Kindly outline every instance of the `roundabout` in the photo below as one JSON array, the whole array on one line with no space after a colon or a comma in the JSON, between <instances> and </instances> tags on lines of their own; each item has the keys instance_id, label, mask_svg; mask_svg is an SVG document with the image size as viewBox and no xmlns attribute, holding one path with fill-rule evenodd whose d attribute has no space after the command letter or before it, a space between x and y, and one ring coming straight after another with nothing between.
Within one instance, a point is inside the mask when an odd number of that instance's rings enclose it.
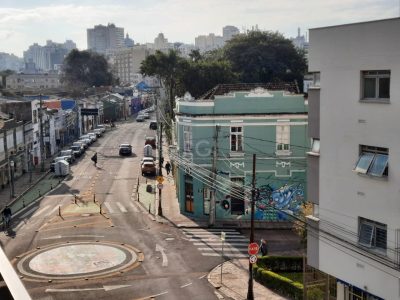
<instances>
[{"instance_id":1,"label":"roundabout","mask_svg":"<svg viewBox=\"0 0 400 300\"><path fill-rule=\"evenodd\" d=\"M119 272L138 266L143 259L143 255L141 251L131 246L109 242L73 242L71 243L66 243L50 245L25 254L22 256L17 264L17 269L24 277L41 280L69 280L76 279L109 276Z\"/></svg>"}]
</instances>

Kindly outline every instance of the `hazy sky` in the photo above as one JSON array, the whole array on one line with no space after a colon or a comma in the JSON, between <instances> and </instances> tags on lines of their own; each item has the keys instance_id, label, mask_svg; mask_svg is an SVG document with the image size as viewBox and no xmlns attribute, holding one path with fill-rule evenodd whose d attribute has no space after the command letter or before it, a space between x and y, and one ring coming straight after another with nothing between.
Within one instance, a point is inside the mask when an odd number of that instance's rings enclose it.
<instances>
[{"instance_id":1,"label":"hazy sky","mask_svg":"<svg viewBox=\"0 0 400 300\"><path fill-rule=\"evenodd\" d=\"M152 42L159 32L163 32L169 42L179 41L194 44L194 39L197 35L212 33L222 35L222 27L226 25L234 25L241 30L248 29L257 24L261 30L279 31L287 37L297 36L297 27L301 27L302 32L310 28L379 19L398 17L400 12L399 8L400 0L281 0L277 1L267 0L78 0L0 0L0 52L7 52L22 56L22 52L35 42L44 45L46 40L50 39L56 42L63 42L67 39L71 39L76 42L79 49L87 49L86 29L99 24L115 23L119 27L123 27L135 41L141 43Z\"/></svg>"}]
</instances>

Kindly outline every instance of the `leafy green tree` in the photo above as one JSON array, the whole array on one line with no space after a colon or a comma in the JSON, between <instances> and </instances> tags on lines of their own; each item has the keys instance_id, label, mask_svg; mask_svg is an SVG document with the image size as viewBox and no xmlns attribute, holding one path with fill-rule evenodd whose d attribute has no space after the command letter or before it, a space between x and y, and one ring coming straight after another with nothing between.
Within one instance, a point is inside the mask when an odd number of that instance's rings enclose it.
<instances>
[{"instance_id":1,"label":"leafy green tree","mask_svg":"<svg viewBox=\"0 0 400 300\"><path fill-rule=\"evenodd\" d=\"M148 76L156 76L161 79L166 88L168 92L168 97L169 101L168 108L168 113L171 118L173 117L173 110L175 106L175 97L178 87L182 81L182 77L185 71L188 67L188 61L185 59L179 56L177 52L173 50L169 50L167 54L163 53L165 52L158 51L153 55L148 56L142 63L141 68L141 74Z\"/></svg>"},{"instance_id":2,"label":"leafy green tree","mask_svg":"<svg viewBox=\"0 0 400 300\"><path fill-rule=\"evenodd\" d=\"M283 35L277 32L270 32L252 31L248 33L236 35L232 39L228 41L224 48L224 56L232 65L233 71L239 73L239 78L241 82L249 83L262 82L285 81L290 81L297 80L300 85L307 67L304 52L295 48L291 41L283 37Z\"/></svg>"},{"instance_id":3,"label":"leafy green tree","mask_svg":"<svg viewBox=\"0 0 400 300\"><path fill-rule=\"evenodd\" d=\"M115 81L106 58L102 55L89 51L80 51L74 48L64 60L61 78L62 82L73 91L81 92L89 87L96 86L103 86L112 85Z\"/></svg>"}]
</instances>

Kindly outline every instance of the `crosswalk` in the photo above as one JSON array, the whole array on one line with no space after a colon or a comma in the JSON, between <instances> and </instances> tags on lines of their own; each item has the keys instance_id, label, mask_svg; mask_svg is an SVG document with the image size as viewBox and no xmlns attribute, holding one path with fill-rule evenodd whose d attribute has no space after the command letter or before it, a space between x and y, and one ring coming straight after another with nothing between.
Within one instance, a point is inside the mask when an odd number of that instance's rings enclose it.
<instances>
[{"instance_id":1,"label":"crosswalk","mask_svg":"<svg viewBox=\"0 0 400 300\"><path fill-rule=\"evenodd\" d=\"M138 208L132 203L123 203L116 201L108 201L103 203L109 214L127 213L134 212L139 212Z\"/></svg>"},{"instance_id":2,"label":"crosswalk","mask_svg":"<svg viewBox=\"0 0 400 300\"><path fill-rule=\"evenodd\" d=\"M223 251L224 256L231 258L239 258L248 257L247 251L249 242L247 238L242 235L237 230L233 229L214 229L188 228L182 230L187 239L200 251L203 256L221 256L222 248L223 243ZM221 240L221 231L225 232L225 241L223 242Z\"/></svg>"}]
</instances>

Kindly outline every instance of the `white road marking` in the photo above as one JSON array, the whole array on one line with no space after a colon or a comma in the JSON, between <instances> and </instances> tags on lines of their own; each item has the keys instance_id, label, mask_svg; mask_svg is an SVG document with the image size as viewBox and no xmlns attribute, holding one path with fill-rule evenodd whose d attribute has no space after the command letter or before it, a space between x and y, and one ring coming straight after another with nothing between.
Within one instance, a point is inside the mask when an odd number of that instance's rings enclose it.
<instances>
[{"instance_id":1,"label":"white road marking","mask_svg":"<svg viewBox=\"0 0 400 300\"><path fill-rule=\"evenodd\" d=\"M60 206L57 206L53 208L49 213L49 215L53 214L59 207Z\"/></svg>"},{"instance_id":2,"label":"white road marking","mask_svg":"<svg viewBox=\"0 0 400 300\"><path fill-rule=\"evenodd\" d=\"M127 210L120 202L116 202L116 204L123 213L126 213L127 211Z\"/></svg>"},{"instance_id":3,"label":"white road marking","mask_svg":"<svg viewBox=\"0 0 400 300\"><path fill-rule=\"evenodd\" d=\"M152 295L148 297L149 299L157 297L168 293L168 291L166 291L161 293L153 295Z\"/></svg>"},{"instance_id":4,"label":"white road marking","mask_svg":"<svg viewBox=\"0 0 400 300\"><path fill-rule=\"evenodd\" d=\"M236 249L228 248L227 250L224 246L224 254L228 255L232 252L238 253L239 251L239 253L248 252L246 251ZM207 251L220 252L221 250L222 249L214 248L196 248L200 251Z\"/></svg>"},{"instance_id":5,"label":"white road marking","mask_svg":"<svg viewBox=\"0 0 400 300\"><path fill-rule=\"evenodd\" d=\"M32 213L32 212L36 210L36 207L35 207L31 209L21 216L20 218L24 218L28 215Z\"/></svg>"},{"instance_id":6,"label":"white road marking","mask_svg":"<svg viewBox=\"0 0 400 300\"><path fill-rule=\"evenodd\" d=\"M182 288L192 285L192 282L189 283L181 286L180 288Z\"/></svg>"},{"instance_id":7,"label":"white road marking","mask_svg":"<svg viewBox=\"0 0 400 300\"><path fill-rule=\"evenodd\" d=\"M195 236L210 235L219 236L222 234L218 233L202 232L194 232L196 233L188 232L183 233L186 235L197 235ZM242 235L238 232L228 232L227 231L226 236L235 236Z\"/></svg>"},{"instance_id":8,"label":"white road marking","mask_svg":"<svg viewBox=\"0 0 400 300\"><path fill-rule=\"evenodd\" d=\"M129 205L133 208L131 209L135 212L139 212L135 205L133 203L129 203Z\"/></svg>"},{"instance_id":9,"label":"white road marking","mask_svg":"<svg viewBox=\"0 0 400 300\"><path fill-rule=\"evenodd\" d=\"M165 235L169 235L170 236L174 234L172 234L163 232L159 232Z\"/></svg>"},{"instance_id":10,"label":"white road marking","mask_svg":"<svg viewBox=\"0 0 400 300\"><path fill-rule=\"evenodd\" d=\"M66 238L83 237L87 237L100 238L105 236L95 235L80 235L66 236L56 235L58 236L53 236L44 238L40 238L44 240L49 239L57 239Z\"/></svg>"},{"instance_id":11,"label":"white road marking","mask_svg":"<svg viewBox=\"0 0 400 300\"><path fill-rule=\"evenodd\" d=\"M235 248L241 248L248 249L248 242L243 242L245 243L224 243L224 247L235 246ZM217 246L222 247L222 242L214 242L210 243L200 242L195 242L197 243L193 243L193 245L198 246Z\"/></svg>"},{"instance_id":12,"label":"white road marking","mask_svg":"<svg viewBox=\"0 0 400 300\"><path fill-rule=\"evenodd\" d=\"M161 252L162 258L162 265L163 267L167 267L168 265L168 259L164 251L164 248L158 244L156 244L156 249L155 251L157 252Z\"/></svg>"},{"instance_id":13,"label":"white road marking","mask_svg":"<svg viewBox=\"0 0 400 300\"><path fill-rule=\"evenodd\" d=\"M48 205L44 207L35 212L33 216L32 216L33 218L38 216L43 212L49 209L50 207L50 205Z\"/></svg>"},{"instance_id":14,"label":"white road marking","mask_svg":"<svg viewBox=\"0 0 400 300\"><path fill-rule=\"evenodd\" d=\"M122 288L130 287L132 285L116 285L112 286L104 286L100 288L91 288L73 289L46 289L45 292L74 292L89 291L100 290L109 291Z\"/></svg>"},{"instance_id":15,"label":"white road marking","mask_svg":"<svg viewBox=\"0 0 400 300\"><path fill-rule=\"evenodd\" d=\"M14 231L17 231L25 225L26 223L25 224L22 220L17 226L17 227L14 228Z\"/></svg>"},{"instance_id":16,"label":"white road marking","mask_svg":"<svg viewBox=\"0 0 400 300\"><path fill-rule=\"evenodd\" d=\"M183 231L188 232L201 232L199 231L208 232L216 232L220 233L222 231L227 233L228 232L237 232L236 229L207 229L197 228L194 228L190 229L183 229Z\"/></svg>"},{"instance_id":17,"label":"white road marking","mask_svg":"<svg viewBox=\"0 0 400 300\"><path fill-rule=\"evenodd\" d=\"M188 240L192 242L209 241L217 241L221 239L217 237L211 237L209 238L191 238ZM225 243L227 243L227 240L230 244L230 241L239 242L241 241L246 242L248 243L248 239L242 237L238 237L233 239L231 238L226 238Z\"/></svg>"},{"instance_id":18,"label":"white road marking","mask_svg":"<svg viewBox=\"0 0 400 300\"><path fill-rule=\"evenodd\" d=\"M202 279L208 274L203 274L205 275L200 276L198 279Z\"/></svg>"},{"instance_id":19,"label":"white road marking","mask_svg":"<svg viewBox=\"0 0 400 300\"><path fill-rule=\"evenodd\" d=\"M218 299L224 299L224 298L221 294L216 291L213 292L216 294L216 295Z\"/></svg>"},{"instance_id":20,"label":"white road marking","mask_svg":"<svg viewBox=\"0 0 400 300\"><path fill-rule=\"evenodd\" d=\"M114 213L114 211L109 204L110 203L105 202L104 204L108 210L110 214L111 213Z\"/></svg>"},{"instance_id":21,"label":"white road marking","mask_svg":"<svg viewBox=\"0 0 400 300\"><path fill-rule=\"evenodd\" d=\"M225 254L224 252L224 256L225 256L233 258L241 258L248 257L248 255L244 254ZM219 253L200 253L204 256L221 256L221 254Z\"/></svg>"}]
</instances>

